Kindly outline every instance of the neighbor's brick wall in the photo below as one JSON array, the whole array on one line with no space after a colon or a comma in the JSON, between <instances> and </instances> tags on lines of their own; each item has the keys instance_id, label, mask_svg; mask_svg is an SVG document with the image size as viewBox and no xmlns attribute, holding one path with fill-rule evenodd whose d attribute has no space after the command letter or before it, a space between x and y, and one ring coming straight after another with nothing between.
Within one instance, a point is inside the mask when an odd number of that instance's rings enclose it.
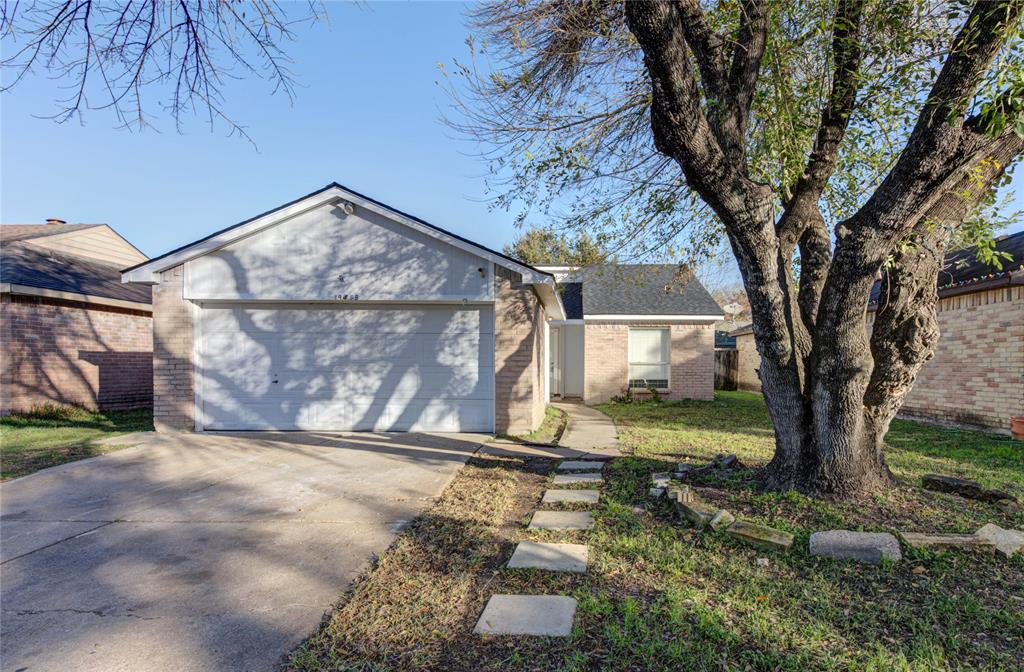
<instances>
[{"instance_id":1,"label":"neighbor's brick wall","mask_svg":"<svg viewBox=\"0 0 1024 672\"><path fill-rule=\"evenodd\" d=\"M940 299L937 307L940 338L933 358L923 366L901 410L902 415L1008 430L1011 415L1024 415L1024 287L1018 286L991 290ZM740 351L741 382L745 371L754 372L760 361L751 335L737 337L737 347ZM875 315L869 312L867 320L870 327Z\"/></svg>"},{"instance_id":2,"label":"neighbor's brick wall","mask_svg":"<svg viewBox=\"0 0 1024 672\"><path fill-rule=\"evenodd\" d=\"M628 332L630 327L650 327L669 328L671 332L670 367L670 393L665 396L669 399L693 399L712 400L714 395L714 332L712 324L691 323L617 322L588 322L585 326L585 341L584 354L585 362L584 401L588 404L604 403L622 392L628 381Z\"/></svg>"},{"instance_id":3,"label":"neighbor's brick wall","mask_svg":"<svg viewBox=\"0 0 1024 672\"><path fill-rule=\"evenodd\" d=\"M158 431L177 430L191 431L195 429L195 413L193 363L193 338L191 304L183 298L183 267L179 266L162 273L159 284L153 287L153 353L152 360L154 407L154 426Z\"/></svg>"},{"instance_id":4,"label":"neighbor's brick wall","mask_svg":"<svg viewBox=\"0 0 1024 672\"><path fill-rule=\"evenodd\" d=\"M737 389L740 390L761 392L761 382L757 370L760 363L760 358L756 348L754 335L750 333L736 336L736 345L738 361Z\"/></svg>"},{"instance_id":5,"label":"neighbor's brick wall","mask_svg":"<svg viewBox=\"0 0 1024 672\"><path fill-rule=\"evenodd\" d=\"M148 312L39 297L4 294L0 300L0 412L25 411L46 403L80 406L92 410L120 410L148 408L152 405L152 341L151 318Z\"/></svg>"},{"instance_id":6,"label":"neighbor's brick wall","mask_svg":"<svg viewBox=\"0 0 1024 672\"><path fill-rule=\"evenodd\" d=\"M1018 286L991 290L940 299L937 307L940 338L933 358L923 366L901 410L901 414L1008 430L1010 415L1024 415L1024 287Z\"/></svg>"},{"instance_id":7,"label":"neighbor's brick wall","mask_svg":"<svg viewBox=\"0 0 1024 672\"><path fill-rule=\"evenodd\" d=\"M546 400L544 362L544 310L534 290L521 282L521 276L498 266L495 283L495 428L497 432L516 434L528 433L538 428L543 420Z\"/></svg>"}]
</instances>

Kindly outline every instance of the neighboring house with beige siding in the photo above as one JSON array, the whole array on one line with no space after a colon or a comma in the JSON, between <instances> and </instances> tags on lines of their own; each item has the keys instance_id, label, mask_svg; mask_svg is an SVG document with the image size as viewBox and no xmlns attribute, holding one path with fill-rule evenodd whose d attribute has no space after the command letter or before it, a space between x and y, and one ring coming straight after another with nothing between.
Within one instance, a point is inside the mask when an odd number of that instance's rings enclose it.
<instances>
[{"instance_id":1,"label":"neighboring house with beige siding","mask_svg":"<svg viewBox=\"0 0 1024 672\"><path fill-rule=\"evenodd\" d=\"M602 403L624 394L628 388L641 392L653 388L666 399L714 399L714 371L715 323L722 319L722 310L698 280L676 264L607 264L576 269L556 266L539 266L557 276L567 318L549 323L549 364L552 395L564 398L578 398L588 404Z\"/></svg>"},{"instance_id":2,"label":"neighboring house with beige siding","mask_svg":"<svg viewBox=\"0 0 1024 672\"><path fill-rule=\"evenodd\" d=\"M49 403L79 406L94 410L118 410L150 407L152 400L152 366L151 300L149 288L125 286L120 281L120 268L145 260L146 256L106 225L70 224L50 219L48 224L0 226L0 412L24 411Z\"/></svg>"},{"instance_id":3,"label":"neighboring house with beige siding","mask_svg":"<svg viewBox=\"0 0 1024 672\"><path fill-rule=\"evenodd\" d=\"M932 359L923 366L902 408L901 415L1003 430L1008 430L1011 416L1024 415L1024 232L998 238L994 249L1010 255L1013 261L1003 261L1003 269L977 262L972 249L950 254L939 277L938 322L941 336ZM756 371L760 360L755 347L752 329L749 325L734 332L740 354L740 389L761 390ZM867 319L870 327L878 304L876 284Z\"/></svg>"}]
</instances>

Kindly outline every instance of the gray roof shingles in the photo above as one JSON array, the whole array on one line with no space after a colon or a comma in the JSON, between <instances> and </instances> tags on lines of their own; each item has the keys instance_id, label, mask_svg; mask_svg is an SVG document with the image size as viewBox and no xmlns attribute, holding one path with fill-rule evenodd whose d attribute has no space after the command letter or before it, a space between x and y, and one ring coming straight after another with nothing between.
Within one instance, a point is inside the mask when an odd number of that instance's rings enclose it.
<instances>
[{"instance_id":1,"label":"gray roof shingles","mask_svg":"<svg viewBox=\"0 0 1024 672\"><path fill-rule=\"evenodd\" d=\"M585 316L604 315L722 315L722 310L696 277L680 275L680 266L673 264L634 264L612 265L585 267L576 274L581 282L561 283L562 299L568 319L580 319Z\"/></svg>"},{"instance_id":2,"label":"gray roof shingles","mask_svg":"<svg viewBox=\"0 0 1024 672\"><path fill-rule=\"evenodd\" d=\"M4 241L0 251L0 282L147 304L151 304L151 290L149 286L133 284L122 284L120 267L70 255L57 253L29 245Z\"/></svg>"}]
</instances>

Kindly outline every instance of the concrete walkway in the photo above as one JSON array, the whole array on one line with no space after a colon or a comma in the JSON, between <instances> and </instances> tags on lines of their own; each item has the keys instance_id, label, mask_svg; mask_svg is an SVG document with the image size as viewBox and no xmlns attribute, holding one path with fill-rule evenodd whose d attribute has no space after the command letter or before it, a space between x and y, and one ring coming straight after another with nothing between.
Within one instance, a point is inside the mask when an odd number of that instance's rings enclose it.
<instances>
[{"instance_id":1,"label":"concrete walkway","mask_svg":"<svg viewBox=\"0 0 1024 672\"><path fill-rule=\"evenodd\" d=\"M615 457L620 455L616 428L610 417L601 412L584 404L560 402L551 404L569 415L568 423L559 442L559 447L575 450L594 456Z\"/></svg>"},{"instance_id":2,"label":"concrete walkway","mask_svg":"<svg viewBox=\"0 0 1024 672\"><path fill-rule=\"evenodd\" d=\"M311 432L265 432L244 434L164 434L139 437L141 446L53 468L0 485L2 547L0 653L3 670L45 670L114 672L256 670L276 670L283 656L315 630L325 612L369 563L371 557L384 551L402 528L436 498L486 435L364 434L341 435Z\"/></svg>"}]
</instances>

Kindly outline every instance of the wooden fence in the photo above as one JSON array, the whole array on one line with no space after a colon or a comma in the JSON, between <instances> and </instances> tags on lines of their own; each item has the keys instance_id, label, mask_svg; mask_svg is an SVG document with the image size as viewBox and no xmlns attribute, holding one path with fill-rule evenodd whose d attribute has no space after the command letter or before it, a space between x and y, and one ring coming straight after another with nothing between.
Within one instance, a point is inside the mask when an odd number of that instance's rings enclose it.
<instances>
[{"instance_id":1,"label":"wooden fence","mask_svg":"<svg viewBox=\"0 0 1024 672\"><path fill-rule=\"evenodd\" d=\"M739 352L734 349L720 349L715 351L715 372L714 385L716 390L736 390L739 376Z\"/></svg>"}]
</instances>

